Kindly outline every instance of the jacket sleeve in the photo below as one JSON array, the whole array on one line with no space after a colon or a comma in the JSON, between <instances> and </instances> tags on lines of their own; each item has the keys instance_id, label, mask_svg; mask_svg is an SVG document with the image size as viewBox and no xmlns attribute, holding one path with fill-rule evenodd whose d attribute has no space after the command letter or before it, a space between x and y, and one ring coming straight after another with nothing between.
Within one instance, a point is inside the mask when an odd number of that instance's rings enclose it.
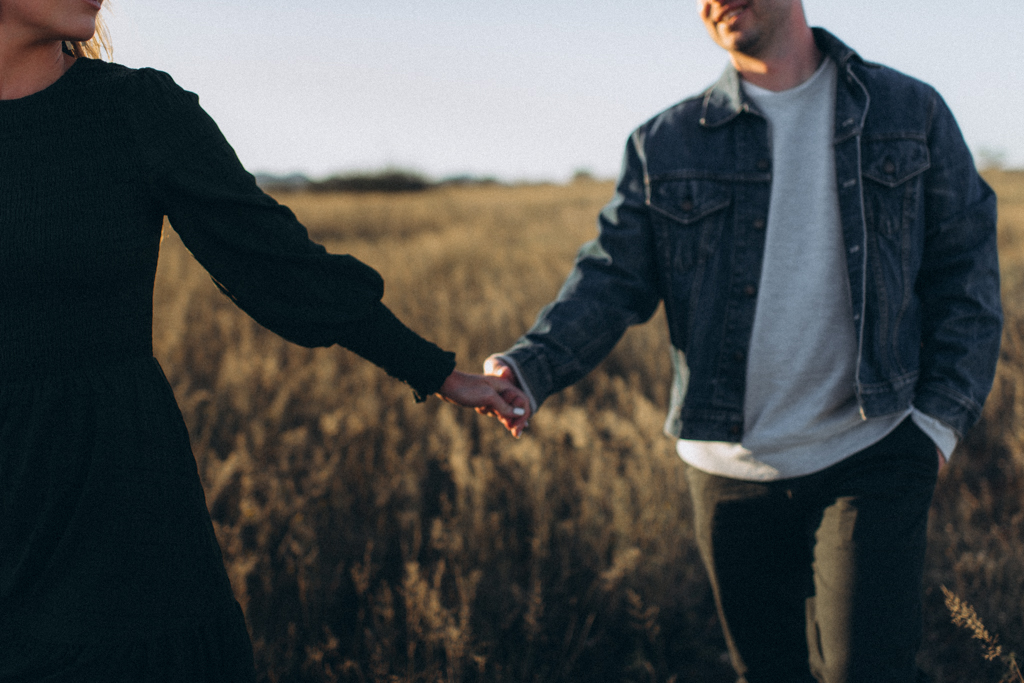
<instances>
[{"instance_id":1,"label":"jacket sleeve","mask_svg":"<svg viewBox=\"0 0 1024 683\"><path fill-rule=\"evenodd\" d=\"M454 357L407 329L381 302L385 284L377 272L350 255L333 255L311 240L292 212L258 189L253 176L246 172L213 120L200 108L197 96L178 87L167 74L149 69L139 70L125 99L139 152L138 166L146 175L153 198L196 259L205 267L221 290L256 321L290 341L309 347L341 344L412 385L420 399L438 389L454 366Z\"/></svg>"},{"instance_id":2,"label":"jacket sleeve","mask_svg":"<svg viewBox=\"0 0 1024 683\"><path fill-rule=\"evenodd\" d=\"M656 279L643 169L643 129L633 134L627 144L622 170L613 198L602 210L598 219L598 237L582 246L577 255L574 267L554 301L541 310L533 327L502 355L513 360L518 374L525 381L538 407L550 395L581 379L610 352L629 326L644 322L652 316L660 300Z\"/></svg>"},{"instance_id":3,"label":"jacket sleeve","mask_svg":"<svg viewBox=\"0 0 1024 683\"><path fill-rule=\"evenodd\" d=\"M941 98L936 93L928 139L931 162L925 181L925 241L922 262L915 288L922 306L922 329L920 373L913 405L919 410L951 426L960 436L980 418L982 406L991 388L999 353L1002 322L996 228L996 196L978 173L953 116Z\"/></svg>"}]
</instances>

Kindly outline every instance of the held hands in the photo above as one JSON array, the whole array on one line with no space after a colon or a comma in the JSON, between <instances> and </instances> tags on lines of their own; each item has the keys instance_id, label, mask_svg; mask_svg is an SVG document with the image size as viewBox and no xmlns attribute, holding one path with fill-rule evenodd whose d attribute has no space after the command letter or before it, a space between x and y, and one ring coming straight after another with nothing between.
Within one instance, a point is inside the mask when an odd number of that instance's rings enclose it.
<instances>
[{"instance_id":1,"label":"held hands","mask_svg":"<svg viewBox=\"0 0 1024 683\"><path fill-rule=\"evenodd\" d=\"M484 372L485 376L497 378L508 382L523 395L524 403L515 405L523 408L523 412L516 415L514 420L509 424L504 425L517 439L529 425L529 419L531 415L530 400L523 391L513 370L498 358L491 356L484 362Z\"/></svg>"},{"instance_id":2,"label":"held hands","mask_svg":"<svg viewBox=\"0 0 1024 683\"><path fill-rule=\"evenodd\" d=\"M451 373L438 392L438 396L447 401L459 405L474 408L478 413L496 418L517 438L521 435L526 426L530 410L529 398L518 388L514 378L491 375L479 375L461 372L456 370Z\"/></svg>"}]
</instances>

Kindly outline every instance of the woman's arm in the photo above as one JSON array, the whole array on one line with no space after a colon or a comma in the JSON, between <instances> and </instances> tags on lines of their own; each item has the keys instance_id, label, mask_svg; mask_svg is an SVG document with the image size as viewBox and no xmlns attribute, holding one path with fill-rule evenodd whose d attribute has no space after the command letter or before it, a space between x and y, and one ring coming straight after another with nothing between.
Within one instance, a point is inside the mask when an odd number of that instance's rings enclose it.
<instances>
[{"instance_id":1,"label":"woman's arm","mask_svg":"<svg viewBox=\"0 0 1024 683\"><path fill-rule=\"evenodd\" d=\"M198 97L179 88L166 73L145 69L132 73L123 100L135 137L136 163L159 210L166 214L186 245L224 293L257 322L292 342L311 347L340 344L383 368L387 373L411 384L419 400L439 390L455 368L454 355L435 346L405 326L381 302L384 283L377 272L350 255L331 254L311 240L292 212L261 191L209 116L199 106Z\"/></svg>"}]
</instances>

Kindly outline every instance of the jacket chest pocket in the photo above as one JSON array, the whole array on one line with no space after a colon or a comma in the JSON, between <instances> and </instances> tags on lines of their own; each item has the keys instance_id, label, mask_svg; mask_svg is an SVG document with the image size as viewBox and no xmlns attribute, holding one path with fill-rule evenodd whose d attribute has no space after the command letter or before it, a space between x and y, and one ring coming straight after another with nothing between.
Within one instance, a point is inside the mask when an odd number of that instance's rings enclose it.
<instances>
[{"instance_id":1,"label":"jacket chest pocket","mask_svg":"<svg viewBox=\"0 0 1024 683\"><path fill-rule=\"evenodd\" d=\"M928 147L923 140L908 138L891 138L882 140L865 140L862 145L862 168L866 223L869 231L873 231L889 239L899 242L907 235L918 212L918 203L923 200L921 178L931 165Z\"/></svg>"},{"instance_id":2,"label":"jacket chest pocket","mask_svg":"<svg viewBox=\"0 0 1024 683\"><path fill-rule=\"evenodd\" d=\"M732 194L728 185L718 181L686 179L651 181L651 197L648 203L651 210L651 218L662 259L673 275L683 274L692 269L712 252L724 227L729 208L732 202Z\"/></svg>"}]
</instances>

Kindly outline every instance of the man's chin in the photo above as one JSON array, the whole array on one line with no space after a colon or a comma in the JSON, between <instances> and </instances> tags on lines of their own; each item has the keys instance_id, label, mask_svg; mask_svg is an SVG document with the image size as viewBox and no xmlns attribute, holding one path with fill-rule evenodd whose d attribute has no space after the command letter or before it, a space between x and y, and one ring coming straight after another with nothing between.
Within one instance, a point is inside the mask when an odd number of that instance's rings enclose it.
<instances>
[{"instance_id":1,"label":"man's chin","mask_svg":"<svg viewBox=\"0 0 1024 683\"><path fill-rule=\"evenodd\" d=\"M756 56L753 52L757 52L760 36L754 33L732 30L718 31L716 43L728 52L737 52L751 56Z\"/></svg>"}]
</instances>

